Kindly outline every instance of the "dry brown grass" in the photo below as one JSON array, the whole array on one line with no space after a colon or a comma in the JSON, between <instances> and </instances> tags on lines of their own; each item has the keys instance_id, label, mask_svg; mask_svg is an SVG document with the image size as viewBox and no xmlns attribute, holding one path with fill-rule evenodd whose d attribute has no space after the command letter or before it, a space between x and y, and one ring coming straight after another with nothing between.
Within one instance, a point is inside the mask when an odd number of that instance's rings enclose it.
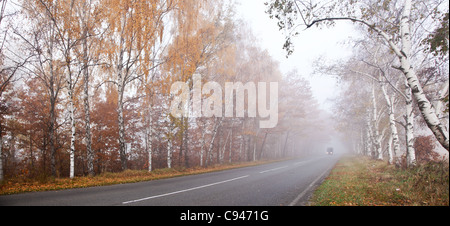
<instances>
[{"instance_id":1,"label":"dry brown grass","mask_svg":"<svg viewBox=\"0 0 450 226\"><path fill-rule=\"evenodd\" d=\"M347 157L341 160L324 183L317 189L311 202L312 205L321 206L449 206L449 168L448 163L431 163L419 166L413 169L403 170L393 167L382 161L375 161L368 158L352 157Z\"/></svg>"}]
</instances>

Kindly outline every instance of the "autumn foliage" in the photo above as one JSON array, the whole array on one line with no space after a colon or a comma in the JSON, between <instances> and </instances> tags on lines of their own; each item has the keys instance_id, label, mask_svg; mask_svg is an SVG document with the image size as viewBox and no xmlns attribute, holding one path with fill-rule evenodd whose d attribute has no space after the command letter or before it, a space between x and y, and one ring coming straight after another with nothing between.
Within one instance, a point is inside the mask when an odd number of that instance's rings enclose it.
<instances>
[{"instance_id":1,"label":"autumn foliage","mask_svg":"<svg viewBox=\"0 0 450 226\"><path fill-rule=\"evenodd\" d=\"M208 0L198 1L159 0L153 1L118 0L58 1L26 0L20 2L21 8L2 21L1 29L10 28L0 56L1 76L0 123L0 170L6 182L25 181L33 187L35 183L75 177L70 186L79 187L78 183L90 185L89 181L78 182L77 177L136 171L156 171L166 168L194 168L267 159L276 159L306 154L315 148L296 149L297 145L310 139L327 140L329 136L322 136L312 132L321 126L320 113L312 96L309 83L295 72L296 79L287 81L283 77L278 64L265 49L260 48L250 29L235 18L234 3ZM270 130L258 128L258 118L175 118L170 115L171 85L179 81L192 84L193 75L202 75L203 82L214 81L222 85L228 82L279 82L286 91L279 94L286 99L292 91L298 95L280 106L279 127ZM311 123L306 123L308 117L312 117Z\"/></svg>"},{"instance_id":2,"label":"autumn foliage","mask_svg":"<svg viewBox=\"0 0 450 226\"><path fill-rule=\"evenodd\" d=\"M418 163L423 164L430 162L438 162L442 160L440 155L436 152L434 151L436 146L436 142L433 136L420 136L416 138L414 146L415 147L416 155Z\"/></svg>"}]
</instances>

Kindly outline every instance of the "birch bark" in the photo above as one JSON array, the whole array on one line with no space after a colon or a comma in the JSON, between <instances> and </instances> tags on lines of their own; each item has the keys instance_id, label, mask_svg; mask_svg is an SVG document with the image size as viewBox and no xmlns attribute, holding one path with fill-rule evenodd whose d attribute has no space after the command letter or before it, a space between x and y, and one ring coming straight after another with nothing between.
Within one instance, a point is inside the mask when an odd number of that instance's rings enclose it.
<instances>
[{"instance_id":1,"label":"birch bark","mask_svg":"<svg viewBox=\"0 0 450 226\"><path fill-rule=\"evenodd\" d=\"M152 152L153 144L153 127L152 108L152 104L150 104L147 117L146 136L146 142L147 146L146 146L148 154L148 170L150 173L153 169L152 165L152 161L153 151Z\"/></svg>"},{"instance_id":2,"label":"birch bark","mask_svg":"<svg viewBox=\"0 0 450 226\"><path fill-rule=\"evenodd\" d=\"M70 150L70 177L72 180L75 176L75 137L76 133L75 120L74 114L75 108L74 110L73 93L73 88L72 79L69 71L68 76L68 84L70 88L69 89L69 101L70 99L69 106L69 110L71 127L71 131Z\"/></svg>"},{"instance_id":3,"label":"birch bark","mask_svg":"<svg viewBox=\"0 0 450 226\"><path fill-rule=\"evenodd\" d=\"M125 138L124 112L123 114L124 108L124 83L122 75L121 69L119 69L120 71L118 74L118 113L119 135L119 149L121 164L122 170L127 170L127 159L126 155Z\"/></svg>"},{"instance_id":4,"label":"birch bark","mask_svg":"<svg viewBox=\"0 0 450 226\"><path fill-rule=\"evenodd\" d=\"M203 167L204 163L204 153L205 137L206 133L205 129L202 133L202 137L200 143L201 143L200 158L200 166Z\"/></svg>"},{"instance_id":5,"label":"birch bark","mask_svg":"<svg viewBox=\"0 0 450 226\"><path fill-rule=\"evenodd\" d=\"M216 123L216 126L214 127L213 136L208 149L207 153L206 166L208 166L212 156L212 152L213 146L215 140L219 129L224 119L223 116L221 119L217 118L215 119Z\"/></svg>"},{"instance_id":6,"label":"birch bark","mask_svg":"<svg viewBox=\"0 0 450 226\"><path fill-rule=\"evenodd\" d=\"M1 123L0 121L0 183L4 180L4 176L3 163L3 137L1 133L2 130Z\"/></svg>"},{"instance_id":7,"label":"birch bark","mask_svg":"<svg viewBox=\"0 0 450 226\"><path fill-rule=\"evenodd\" d=\"M414 117L413 102L412 91L411 89L407 84L406 89L406 114L405 118L406 122L406 139L407 151L406 155L407 159L407 166L408 168L416 166L416 160L414 144L415 143L414 128Z\"/></svg>"},{"instance_id":8,"label":"birch bark","mask_svg":"<svg viewBox=\"0 0 450 226\"><path fill-rule=\"evenodd\" d=\"M380 135L379 127L378 110L376 97L375 86L373 83L372 90L372 95L373 111L372 116L373 136L373 141L375 148L375 152L376 156L375 157L379 160L383 160L382 148L381 143L382 139L382 135Z\"/></svg>"},{"instance_id":9,"label":"birch bark","mask_svg":"<svg viewBox=\"0 0 450 226\"><path fill-rule=\"evenodd\" d=\"M372 147L374 142L372 141L374 140L373 135L372 127L371 122L371 114L369 114L369 116L367 118L367 143L366 141L367 147L367 155L373 157L374 157L374 153L372 149L373 149Z\"/></svg>"},{"instance_id":10,"label":"birch bark","mask_svg":"<svg viewBox=\"0 0 450 226\"><path fill-rule=\"evenodd\" d=\"M381 84L381 88L384 96L389 110L389 121L391 132L390 140L391 138L392 140L389 144L393 147L389 149L393 152L390 155L389 163L392 164L396 164L397 166L397 154L399 153L400 149L400 142L399 138L398 131L395 120L395 112L394 105L395 99L396 98L392 97L392 100L387 93L386 89L385 84Z\"/></svg>"},{"instance_id":11,"label":"birch bark","mask_svg":"<svg viewBox=\"0 0 450 226\"><path fill-rule=\"evenodd\" d=\"M81 12L82 16L82 27L83 25L82 43L83 59L82 57L83 77L84 83L83 90L84 112L85 116L84 121L85 119L85 136L87 156L87 164L88 172L90 176L95 176L94 165L94 154L92 150L92 139L91 132L89 95L90 78L89 63L89 56L88 51L89 53L88 38L88 26L90 19L91 5L91 1L86 1L83 6L84 10Z\"/></svg>"},{"instance_id":12,"label":"birch bark","mask_svg":"<svg viewBox=\"0 0 450 226\"><path fill-rule=\"evenodd\" d=\"M172 167L172 143L171 139L168 140L167 149L167 166L170 170Z\"/></svg>"},{"instance_id":13,"label":"birch bark","mask_svg":"<svg viewBox=\"0 0 450 226\"><path fill-rule=\"evenodd\" d=\"M225 154L226 148L226 147L230 138L232 132L230 131L228 134L223 146L221 151L220 153L220 157L219 157L221 165L224 161Z\"/></svg>"},{"instance_id":14,"label":"birch bark","mask_svg":"<svg viewBox=\"0 0 450 226\"><path fill-rule=\"evenodd\" d=\"M393 138L392 133L389 137L388 144L388 160L390 165L393 165L394 163L393 145Z\"/></svg>"}]
</instances>

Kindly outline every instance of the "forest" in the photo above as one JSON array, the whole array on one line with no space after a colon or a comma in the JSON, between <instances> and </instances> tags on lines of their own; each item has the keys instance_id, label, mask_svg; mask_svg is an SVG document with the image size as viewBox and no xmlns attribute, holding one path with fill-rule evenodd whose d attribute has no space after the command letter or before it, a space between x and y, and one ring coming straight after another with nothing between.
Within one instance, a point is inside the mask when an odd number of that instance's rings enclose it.
<instances>
[{"instance_id":1,"label":"forest","mask_svg":"<svg viewBox=\"0 0 450 226\"><path fill-rule=\"evenodd\" d=\"M387 161L398 166L412 167L422 162L442 160L436 149L448 150L448 62L448 1L372 0L330 2L290 0L272 0L267 2L267 16L278 22L280 29L286 36L285 48L288 56L294 52L294 40L313 26L325 28L344 21L354 23L363 38L349 41L354 45L353 58L344 62L327 62L320 58L314 66L317 74L325 74L339 79L342 92L335 95L332 115L320 108L313 95L309 81L297 69L283 75L278 62L261 46L249 26L235 15L235 1L193 0L154 0L148 1L126 0L23 0L11 1L1 0L0 25L0 181L15 177L35 178L46 177L74 177L130 170L149 170L178 167L207 167L212 165L268 159L282 159L318 153L325 154L324 145L335 136L342 137L348 151ZM186 83L190 91L195 89L195 79L200 77L203 84L213 81L223 87L228 83L278 83L278 125L274 128L260 128L261 115L252 116L247 108L243 117L174 117L170 112L174 95L170 88L177 82ZM215 94L201 93L200 99L206 100ZM230 98L237 101L236 93ZM244 104L250 105L248 97Z\"/></svg>"},{"instance_id":2,"label":"forest","mask_svg":"<svg viewBox=\"0 0 450 226\"><path fill-rule=\"evenodd\" d=\"M320 111L312 95L308 81L293 71L291 76L283 76L276 61L262 48L248 26L234 16L234 3L225 1L167 0L138 1L128 0L55 1L26 0L22 1L2 1L1 89L0 140L2 178L7 179L18 175L31 178L46 177L71 177L132 170L152 170L161 168L207 166L225 163L284 158L301 155L313 149L313 142L298 150L300 143L330 139L318 133L323 125ZM278 124L276 128L259 129L260 116L247 117L173 117L170 112L172 98L171 87L174 82L184 82L192 88L195 75L200 75L203 83L213 81L224 86L225 82L276 82L280 83ZM209 95L200 97L206 99Z\"/></svg>"}]
</instances>

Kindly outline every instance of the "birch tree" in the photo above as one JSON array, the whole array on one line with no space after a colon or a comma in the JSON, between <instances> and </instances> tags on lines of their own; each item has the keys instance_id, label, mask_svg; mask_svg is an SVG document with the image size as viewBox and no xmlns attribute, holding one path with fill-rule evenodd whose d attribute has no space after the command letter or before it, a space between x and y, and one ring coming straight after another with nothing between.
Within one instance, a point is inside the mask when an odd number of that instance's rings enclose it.
<instances>
[{"instance_id":1,"label":"birch tree","mask_svg":"<svg viewBox=\"0 0 450 226\"><path fill-rule=\"evenodd\" d=\"M367 52L369 48L365 47L361 49L364 51L363 55L367 57L362 56L359 63L363 65L361 69L349 68L351 74L353 73L362 78L366 78L378 84L386 104L389 121L390 131L391 131L390 136L391 141L389 141L389 164L401 165L397 157L400 152L400 141L397 126L397 119L395 105L397 96L407 97L400 91L398 87L399 80L395 81L396 75L392 68L392 62L388 53L381 51L380 53L380 48L374 48L372 53ZM352 65L350 62L359 62L353 59L348 62ZM393 90L390 93L389 90Z\"/></svg>"},{"instance_id":2,"label":"birch tree","mask_svg":"<svg viewBox=\"0 0 450 226\"><path fill-rule=\"evenodd\" d=\"M354 23L365 27L370 30L373 34L381 37L383 41L397 57L400 64L397 68L402 71L406 79L425 121L432 132L439 142L445 149L449 150L449 142L448 131L444 124L440 121L434 107L424 93L423 87L419 80L416 70L414 58L412 54L414 31L420 30L425 23L429 21L430 15L434 12L439 12L441 8L449 8L441 1L433 1L431 5L421 1L414 2L414 8L412 0L396 1L362 1L324 2L293 0L274 0L267 4L268 8L267 12L271 18L277 18L280 29L285 31L286 35L286 41L284 47L289 55L293 53L293 45L292 38L299 34L299 27L303 26L307 29L315 25L319 26L324 24L331 25L338 21L350 21Z\"/></svg>"},{"instance_id":3,"label":"birch tree","mask_svg":"<svg viewBox=\"0 0 450 226\"><path fill-rule=\"evenodd\" d=\"M58 40L56 48L62 53L62 61L65 68L64 72L69 103L68 112L69 110L69 118L71 135L70 144L70 178L74 178L75 174L75 136L76 131L74 96L75 87L78 80L79 76L75 68L73 51L80 38L76 33L77 28L74 22L74 6L75 2L73 1L58 1L53 6L43 1L37 1L38 6L37 8L42 10L41 13L43 20L47 20L52 22L55 29L55 37L51 38Z\"/></svg>"},{"instance_id":4,"label":"birch tree","mask_svg":"<svg viewBox=\"0 0 450 226\"><path fill-rule=\"evenodd\" d=\"M4 179L3 154L3 135L5 131L5 116L10 113L11 103L8 103L6 95L11 89L14 84L17 80L17 72L26 64L27 64L31 56L27 57L18 57L20 53L17 48L11 48L11 46L16 44L12 41L14 36L11 27L16 27L12 25L13 19L10 15L15 13L7 10L8 1L5 0L0 3L0 71L0 184Z\"/></svg>"},{"instance_id":5,"label":"birch tree","mask_svg":"<svg viewBox=\"0 0 450 226\"><path fill-rule=\"evenodd\" d=\"M104 0L101 5L105 8L106 21L108 25L108 37L104 51L107 61L107 70L110 74L110 80L105 80L116 85L118 92L118 101L117 106L119 130L119 151L123 170L127 170L127 159L125 135L124 106L126 100L125 92L127 87L137 80L141 78L156 65L153 65L150 59L154 44L163 35L164 29L164 18L174 6L175 2L171 0L153 1L138 1L128 0L124 1L118 0Z\"/></svg>"},{"instance_id":6,"label":"birch tree","mask_svg":"<svg viewBox=\"0 0 450 226\"><path fill-rule=\"evenodd\" d=\"M93 72L95 68L100 62L99 56L101 52L102 44L102 36L103 30L101 29L102 19L102 11L100 8L101 5L99 1L93 0L88 0L84 1L76 1L77 6L75 12L80 34L80 42L81 42L75 50L75 54L80 59L83 83L83 103L85 130L85 135L87 158L87 166L88 172L91 176L95 176L94 165L94 152L92 148L91 116L90 94L91 96L90 87L90 82L93 78Z\"/></svg>"},{"instance_id":7,"label":"birch tree","mask_svg":"<svg viewBox=\"0 0 450 226\"><path fill-rule=\"evenodd\" d=\"M70 177L74 179L75 173L75 136L76 130L75 107L75 89L82 73L83 74L84 86L84 108L85 118L86 142L88 161L88 171L90 175L94 175L93 162L93 153L91 147L90 118L89 97L89 80L90 75L89 68L93 66L90 64L96 53L96 49L91 46L95 43L90 38L94 36L95 28L99 26L98 12L92 12L93 5L92 1L83 2L71 0L73 1L57 1L54 3L43 1L36 1L35 3L40 11L36 12L40 14L42 20L46 20L53 23L55 30L54 39L58 41L56 46L62 57L61 61L65 67L64 73L69 104L68 109L71 134L70 147Z\"/></svg>"},{"instance_id":8,"label":"birch tree","mask_svg":"<svg viewBox=\"0 0 450 226\"><path fill-rule=\"evenodd\" d=\"M26 72L40 80L46 89L46 95L48 98L50 108L49 113L49 123L48 128L49 144L51 160L51 174L56 177L56 153L57 149L56 144L56 133L58 126L57 117L57 104L66 79L64 75L64 70L66 69L64 60L60 56L62 55L58 48L59 40L57 24L52 20L50 15L56 15L59 11L57 1L51 4L45 5L38 1L33 1L24 1L23 8L24 12L31 23L29 34L25 35L19 32L15 33L20 36L29 52L29 55L33 56L33 62L25 67Z\"/></svg>"}]
</instances>

